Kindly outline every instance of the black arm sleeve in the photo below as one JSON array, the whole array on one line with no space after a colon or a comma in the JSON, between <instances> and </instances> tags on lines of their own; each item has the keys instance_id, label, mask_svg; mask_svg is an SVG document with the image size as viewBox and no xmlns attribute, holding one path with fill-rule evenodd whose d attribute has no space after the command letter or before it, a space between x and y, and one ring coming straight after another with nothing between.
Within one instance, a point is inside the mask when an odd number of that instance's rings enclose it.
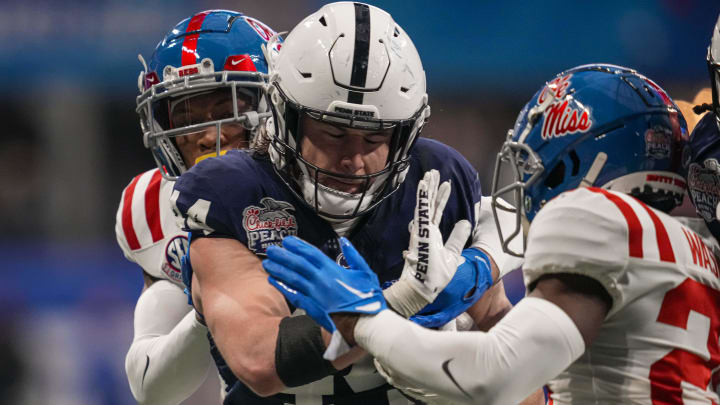
<instances>
[{"instance_id":1,"label":"black arm sleeve","mask_svg":"<svg viewBox=\"0 0 720 405\"><path fill-rule=\"evenodd\" d=\"M277 374L283 383L289 387L301 386L338 372L331 363L323 358L323 354L326 348L322 338L321 327L306 315L286 317L280 321L275 353L275 362Z\"/></svg>"}]
</instances>

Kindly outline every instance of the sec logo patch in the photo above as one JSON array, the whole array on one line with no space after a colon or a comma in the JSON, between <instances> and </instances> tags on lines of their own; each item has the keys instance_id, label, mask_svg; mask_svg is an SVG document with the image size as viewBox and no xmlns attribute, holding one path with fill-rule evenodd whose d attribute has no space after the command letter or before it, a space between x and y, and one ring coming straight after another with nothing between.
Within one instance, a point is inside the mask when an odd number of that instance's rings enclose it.
<instances>
[{"instance_id":1,"label":"sec logo patch","mask_svg":"<svg viewBox=\"0 0 720 405\"><path fill-rule=\"evenodd\" d=\"M181 258L188 252L188 240L186 236L182 235L179 235L174 237L167 243L165 251L165 262L163 266L163 270L169 278L175 281L182 282L181 267Z\"/></svg>"}]
</instances>

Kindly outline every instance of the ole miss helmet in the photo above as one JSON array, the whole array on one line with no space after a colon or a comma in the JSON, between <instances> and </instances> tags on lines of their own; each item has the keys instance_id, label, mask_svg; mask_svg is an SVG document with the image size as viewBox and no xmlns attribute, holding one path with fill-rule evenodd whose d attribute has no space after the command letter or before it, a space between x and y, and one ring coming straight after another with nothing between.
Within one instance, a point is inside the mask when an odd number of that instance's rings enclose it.
<instances>
[{"instance_id":1,"label":"ole miss helmet","mask_svg":"<svg viewBox=\"0 0 720 405\"><path fill-rule=\"evenodd\" d=\"M170 30L157 46L148 64L139 56L144 68L138 78L139 95L137 99L137 108L145 144L152 152L156 162L165 177L172 181L187 169L173 138L200 131L210 126L217 127L219 138L222 125L242 124L252 135L262 119L269 115L264 99L264 90L268 69L263 47L275 34L273 30L258 20L238 12L225 10L210 10L198 13L181 21ZM233 102L231 111L209 117L193 117L175 121L170 118L176 104L192 96L224 91ZM251 107L239 109L236 100L242 100L242 105ZM280 49L278 44L267 52L273 53Z\"/></svg>"},{"instance_id":2,"label":"ole miss helmet","mask_svg":"<svg viewBox=\"0 0 720 405\"><path fill-rule=\"evenodd\" d=\"M685 182L682 174L681 157L687 137L687 126L685 120L665 91L652 81L632 69L606 64L594 64L581 66L562 72L540 89L523 109L497 157L492 189L493 209L514 210L499 202L498 196L513 201L517 215L516 228L502 236L504 248L508 250L508 242L520 234L523 217L530 222L544 204L562 192L582 186L593 186L622 192L633 196L656 208L667 211L681 203L685 192ZM521 252L508 252L517 255Z\"/></svg>"}]
</instances>

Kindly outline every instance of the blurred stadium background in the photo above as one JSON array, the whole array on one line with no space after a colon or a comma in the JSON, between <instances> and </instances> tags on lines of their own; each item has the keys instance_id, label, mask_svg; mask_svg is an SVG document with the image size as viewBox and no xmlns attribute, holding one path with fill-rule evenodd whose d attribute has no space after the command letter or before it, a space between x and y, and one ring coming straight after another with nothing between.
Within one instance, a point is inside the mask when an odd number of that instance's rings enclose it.
<instances>
[{"instance_id":1,"label":"blurred stadium background","mask_svg":"<svg viewBox=\"0 0 720 405\"><path fill-rule=\"evenodd\" d=\"M234 9L258 18L279 31L290 29L302 18L325 2L315 0L209 1L193 0L153 1L33 1L3 0L0 9L0 113L3 126L0 137L0 383L0 404L133 404L124 374L124 355L132 336L132 311L142 285L139 268L125 260L114 239L115 213L123 187L137 174L154 166L150 155L143 147L135 111L139 52L149 59L155 45L172 25L198 11L213 8ZM413 39L425 64L433 116L424 135L444 141L460 150L480 171L485 189L489 189L495 153L523 103L553 74L578 64L606 61L635 68L662 84L675 98L690 98L707 83L706 49L720 6L716 0L682 0L574 2L558 1L405 1L370 1L388 11ZM215 381L185 403L211 403L218 394ZM513 302L523 295L522 281L515 273L506 284Z\"/></svg>"}]
</instances>

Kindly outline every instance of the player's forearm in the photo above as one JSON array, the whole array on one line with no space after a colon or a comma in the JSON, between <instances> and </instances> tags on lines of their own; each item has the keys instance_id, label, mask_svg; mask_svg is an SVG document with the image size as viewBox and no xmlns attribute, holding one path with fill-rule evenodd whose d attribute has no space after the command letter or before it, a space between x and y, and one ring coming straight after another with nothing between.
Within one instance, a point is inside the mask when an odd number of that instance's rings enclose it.
<instances>
[{"instance_id":1,"label":"player's forearm","mask_svg":"<svg viewBox=\"0 0 720 405\"><path fill-rule=\"evenodd\" d=\"M268 396L285 388L275 372L274 355L280 321L290 314L283 297L268 284L266 275L262 270L259 259L238 240L226 238L195 238L191 244L189 253L194 275L192 283L193 302L202 312L215 343L228 366L236 377L259 395Z\"/></svg>"},{"instance_id":2,"label":"player's forearm","mask_svg":"<svg viewBox=\"0 0 720 405\"><path fill-rule=\"evenodd\" d=\"M404 320L389 311L385 311L374 317L362 317L355 329L355 340L397 375L417 386L462 403L484 403L497 404L518 403L559 373L580 356L584 348L582 338L571 320L557 307L541 299L542 303L527 301L512 311L487 333L479 332L439 332L425 329Z\"/></svg>"},{"instance_id":3,"label":"player's forearm","mask_svg":"<svg viewBox=\"0 0 720 405\"><path fill-rule=\"evenodd\" d=\"M233 374L257 394L261 396L267 396L275 394L283 390L285 386L277 374L275 364L275 352L279 326L283 316L269 314L266 310L255 311L252 306L244 307L240 306L236 307L232 306L226 308L237 308L229 312L224 310L225 314L218 314L206 305L205 317L214 340L228 366L232 370Z\"/></svg>"},{"instance_id":4,"label":"player's forearm","mask_svg":"<svg viewBox=\"0 0 720 405\"><path fill-rule=\"evenodd\" d=\"M211 361L206 333L207 329L196 320L194 311L190 311L167 335L154 336L150 335L138 336L133 342L126 357L126 370L131 390L135 399L142 404L177 404L191 395L205 380Z\"/></svg>"},{"instance_id":5,"label":"player's forearm","mask_svg":"<svg viewBox=\"0 0 720 405\"><path fill-rule=\"evenodd\" d=\"M161 280L155 282L142 292L136 306L134 316L134 340L126 357L126 370L132 393L139 403L177 403L188 397L204 380L211 361L208 342L206 336L207 329L196 321L194 312L187 304L187 298L180 287L166 280Z\"/></svg>"},{"instance_id":6,"label":"player's forearm","mask_svg":"<svg viewBox=\"0 0 720 405\"><path fill-rule=\"evenodd\" d=\"M358 347L353 348L330 364L322 358L331 336L307 316L283 317L275 317L265 314L243 328L229 326L224 324L214 330L211 322L210 326L215 340L227 363L235 375L256 393L261 396L269 396L284 390L288 387L295 387L313 382L345 368L365 355L365 351Z\"/></svg>"},{"instance_id":7,"label":"player's forearm","mask_svg":"<svg viewBox=\"0 0 720 405\"><path fill-rule=\"evenodd\" d=\"M468 308L467 312L473 320L478 330L487 332L490 328L496 324L512 309L512 305L506 296L502 280L499 280L496 284L489 289L474 305Z\"/></svg>"},{"instance_id":8,"label":"player's forearm","mask_svg":"<svg viewBox=\"0 0 720 405\"><path fill-rule=\"evenodd\" d=\"M213 297L209 306L205 305L205 316L214 339L227 364L236 376L259 396L270 396L294 386L303 385L324 377L338 369L333 367L322 368L325 362L321 357L328 343L319 326L307 316L290 317L287 308L283 311L279 308L273 311L269 310L271 303L256 295L252 301L240 304L231 297ZM337 367L345 367L359 357L357 349L337 360ZM221 313L216 312L216 305L223 309Z\"/></svg>"}]
</instances>

